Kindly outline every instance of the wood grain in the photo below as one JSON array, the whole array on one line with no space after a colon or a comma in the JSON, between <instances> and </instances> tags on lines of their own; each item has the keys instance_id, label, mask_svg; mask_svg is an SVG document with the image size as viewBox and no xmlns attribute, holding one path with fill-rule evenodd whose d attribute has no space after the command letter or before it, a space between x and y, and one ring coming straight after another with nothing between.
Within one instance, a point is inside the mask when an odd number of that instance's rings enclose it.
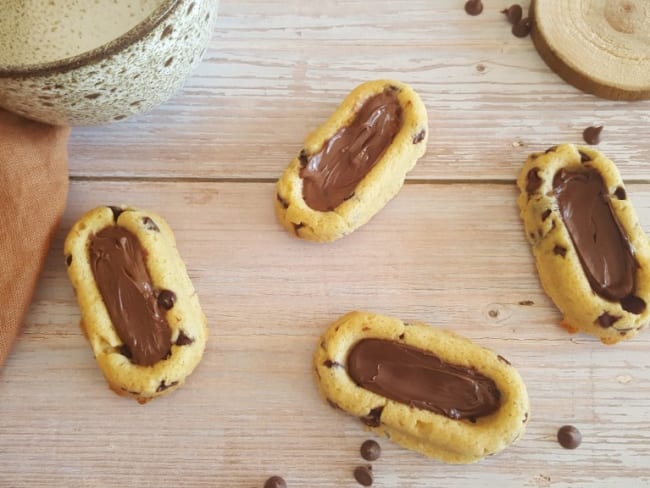
<instances>
[{"instance_id":1,"label":"wood grain","mask_svg":"<svg viewBox=\"0 0 650 488\"><path fill-rule=\"evenodd\" d=\"M468 17L463 10L464 0L345 2L242 0L221 2L221 16L204 63L175 98L150 114L113 126L75 129L70 147L71 186L67 211L19 340L0 375L0 487L67 487L159 486L259 488L272 473L284 476L290 488L356 487L351 471L362 462L357 449L368 436L358 421L332 409L319 398L310 372L312 351L326 326L348 310L364 309L452 329L505 356L518 368L528 386L533 411L525 438L504 452L472 466L447 466L381 440L383 456L373 464L376 488L495 487L650 487L650 369L647 364L650 335L642 333L630 341L609 348L586 336L570 336L557 326L561 315L541 290L516 206L515 176L528 153L564 141L579 142L584 126L605 123L600 149L617 161L645 230L650 232L650 144L644 134L650 118L650 102L618 103L586 95L563 83L538 57L529 39L513 38L500 10L508 5L488 2L481 17ZM80 315L65 273L62 244L66 231L83 212L99 204L126 203L157 211L169 221L208 319L211 334L202 363L181 390L143 406L110 393L77 325ZM320 124L354 85L365 79L389 76L411 83L423 97L429 111L431 134L428 151L396 198L367 225L340 241L325 245L303 242L284 231L273 216L274 183L310 129ZM556 429L569 422L582 430L584 442L576 451L563 450L555 440Z\"/></svg>"}]
</instances>

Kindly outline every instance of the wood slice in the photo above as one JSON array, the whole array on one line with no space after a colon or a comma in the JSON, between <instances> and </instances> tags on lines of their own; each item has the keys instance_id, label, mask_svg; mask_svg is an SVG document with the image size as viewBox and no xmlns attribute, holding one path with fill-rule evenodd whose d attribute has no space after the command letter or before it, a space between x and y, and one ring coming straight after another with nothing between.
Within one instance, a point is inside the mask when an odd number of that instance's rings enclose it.
<instances>
[{"instance_id":1,"label":"wood slice","mask_svg":"<svg viewBox=\"0 0 650 488\"><path fill-rule=\"evenodd\" d=\"M636 100L650 98L650 0L534 0L531 6L533 22L531 35L536 48L546 63L567 82L586 92L605 98L617 100Z\"/></svg>"}]
</instances>

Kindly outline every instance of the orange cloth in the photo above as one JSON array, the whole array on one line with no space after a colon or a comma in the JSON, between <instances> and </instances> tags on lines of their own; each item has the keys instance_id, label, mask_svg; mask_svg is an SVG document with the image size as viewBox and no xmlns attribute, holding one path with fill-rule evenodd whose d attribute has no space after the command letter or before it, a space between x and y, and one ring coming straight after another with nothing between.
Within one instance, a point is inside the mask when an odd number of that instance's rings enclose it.
<instances>
[{"instance_id":1,"label":"orange cloth","mask_svg":"<svg viewBox=\"0 0 650 488\"><path fill-rule=\"evenodd\" d=\"M64 211L68 191L67 146L69 128L51 126L27 120L0 109L0 368L4 362L23 322L53 237L57 229Z\"/></svg>"}]
</instances>

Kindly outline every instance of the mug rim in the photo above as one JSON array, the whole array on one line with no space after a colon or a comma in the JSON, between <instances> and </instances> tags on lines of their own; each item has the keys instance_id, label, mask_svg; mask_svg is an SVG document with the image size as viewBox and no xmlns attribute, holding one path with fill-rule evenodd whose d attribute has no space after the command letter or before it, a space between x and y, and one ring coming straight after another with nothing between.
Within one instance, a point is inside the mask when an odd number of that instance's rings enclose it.
<instances>
[{"instance_id":1,"label":"mug rim","mask_svg":"<svg viewBox=\"0 0 650 488\"><path fill-rule=\"evenodd\" d=\"M121 51L145 37L158 27L184 0L163 0L147 17L125 33L106 43L77 55L58 60L21 66L22 65L0 65L0 78L26 78L36 76L42 76L74 70L111 56Z\"/></svg>"}]
</instances>

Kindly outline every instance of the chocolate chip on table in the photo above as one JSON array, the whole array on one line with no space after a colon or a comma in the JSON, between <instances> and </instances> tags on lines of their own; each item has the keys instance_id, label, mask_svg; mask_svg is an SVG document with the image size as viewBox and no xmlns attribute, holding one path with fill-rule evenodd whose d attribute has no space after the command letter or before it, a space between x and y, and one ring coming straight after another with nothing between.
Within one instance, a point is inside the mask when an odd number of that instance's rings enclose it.
<instances>
[{"instance_id":1,"label":"chocolate chip on table","mask_svg":"<svg viewBox=\"0 0 650 488\"><path fill-rule=\"evenodd\" d=\"M567 449L574 449L578 447L581 443L582 439L582 435L580 431L575 427L571 425L563 425L558 431L557 435L557 439L561 446Z\"/></svg>"},{"instance_id":2,"label":"chocolate chip on table","mask_svg":"<svg viewBox=\"0 0 650 488\"><path fill-rule=\"evenodd\" d=\"M271 476L271 477L267 479L264 485L264 488L285 488L288 486L287 485L285 481L282 477L278 476Z\"/></svg>"},{"instance_id":3,"label":"chocolate chip on table","mask_svg":"<svg viewBox=\"0 0 650 488\"><path fill-rule=\"evenodd\" d=\"M523 10L520 4L514 4L509 7L501 11L506 17L509 22L514 25L520 22L522 18L523 14Z\"/></svg>"},{"instance_id":4,"label":"chocolate chip on table","mask_svg":"<svg viewBox=\"0 0 650 488\"><path fill-rule=\"evenodd\" d=\"M603 125L599 126L592 126L585 128L582 135L585 142L590 145L595 145L599 144L600 140L600 135L604 127Z\"/></svg>"},{"instance_id":5,"label":"chocolate chip on table","mask_svg":"<svg viewBox=\"0 0 650 488\"><path fill-rule=\"evenodd\" d=\"M367 461L374 461L380 458L381 452L381 446L375 441L370 439L363 442L360 448L360 453L363 459Z\"/></svg>"},{"instance_id":6,"label":"chocolate chip on table","mask_svg":"<svg viewBox=\"0 0 650 488\"><path fill-rule=\"evenodd\" d=\"M161 290L158 295L157 300L159 306L164 309L168 310L172 309L175 303L177 298L174 292L170 290Z\"/></svg>"},{"instance_id":7,"label":"chocolate chip on table","mask_svg":"<svg viewBox=\"0 0 650 488\"><path fill-rule=\"evenodd\" d=\"M467 14L474 16L481 14L483 10L483 5L481 0L469 0L465 3L464 7Z\"/></svg>"},{"instance_id":8,"label":"chocolate chip on table","mask_svg":"<svg viewBox=\"0 0 650 488\"><path fill-rule=\"evenodd\" d=\"M353 473L356 480L360 485L365 486L371 486L373 482L372 469L373 468L369 465L365 466L359 466L355 468Z\"/></svg>"},{"instance_id":9,"label":"chocolate chip on table","mask_svg":"<svg viewBox=\"0 0 650 488\"><path fill-rule=\"evenodd\" d=\"M516 37L522 38L528 36L530 32L532 27L532 23L529 17L525 17L518 22L512 26L511 33Z\"/></svg>"}]
</instances>

